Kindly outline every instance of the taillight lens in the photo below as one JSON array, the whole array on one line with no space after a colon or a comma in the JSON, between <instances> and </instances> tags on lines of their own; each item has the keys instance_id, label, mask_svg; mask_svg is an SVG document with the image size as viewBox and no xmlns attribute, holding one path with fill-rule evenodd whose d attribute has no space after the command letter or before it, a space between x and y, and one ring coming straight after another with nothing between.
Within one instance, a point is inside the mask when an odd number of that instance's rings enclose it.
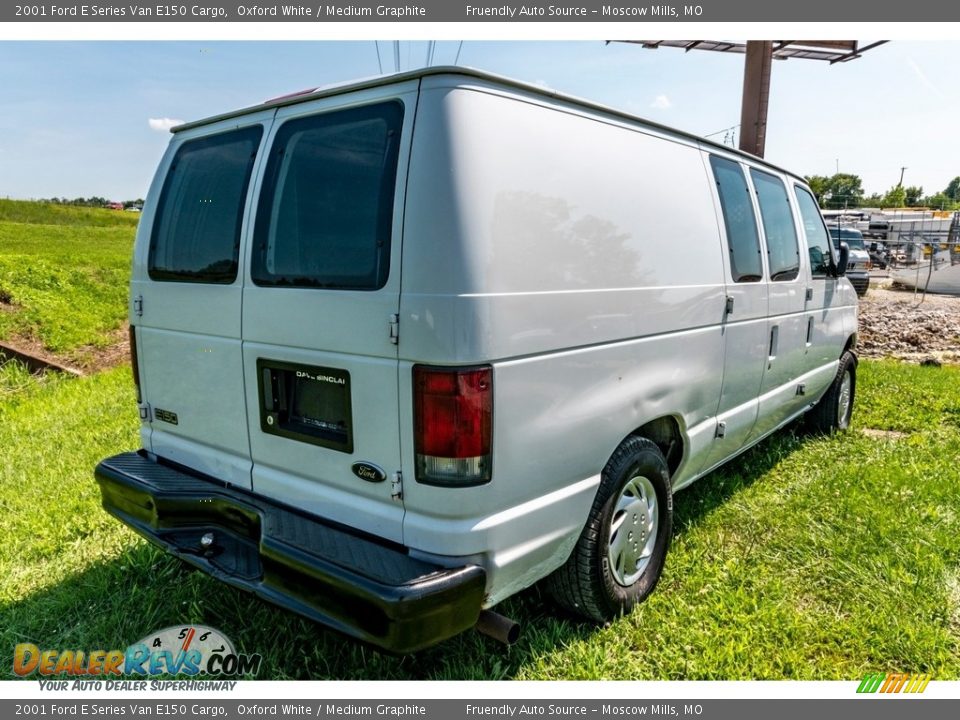
<instances>
[{"instance_id":1,"label":"taillight lens","mask_svg":"<svg viewBox=\"0 0 960 720\"><path fill-rule=\"evenodd\" d=\"M135 326L129 325L129 341L131 361L132 373L135 386L137 403L140 404L142 400L138 362L138 356Z\"/></svg>"},{"instance_id":2,"label":"taillight lens","mask_svg":"<svg viewBox=\"0 0 960 720\"><path fill-rule=\"evenodd\" d=\"M413 369L414 395L414 438L416 461L416 480L421 483L449 486L468 486L488 482L491 478L492 422L492 369L488 366L477 368L437 368L417 365Z\"/></svg>"}]
</instances>

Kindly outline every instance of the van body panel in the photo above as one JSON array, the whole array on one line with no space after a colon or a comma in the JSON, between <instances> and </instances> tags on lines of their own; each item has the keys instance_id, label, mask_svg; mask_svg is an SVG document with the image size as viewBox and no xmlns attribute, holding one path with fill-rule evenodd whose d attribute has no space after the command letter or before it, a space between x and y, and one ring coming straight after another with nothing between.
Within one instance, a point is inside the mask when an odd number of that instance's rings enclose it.
<instances>
[{"instance_id":1,"label":"van body panel","mask_svg":"<svg viewBox=\"0 0 960 720\"><path fill-rule=\"evenodd\" d=\"M252 262L243 291L243 332L246 397L251 411L247 417L253 465L253 490L268 497L306 509L322 517L357 526L395 542L402 542L403 503L394 498L393 478L401 469L401 449L398 434L397 345L391 340L390 321L399 309L405 182L410 142L416 111L416 81L280 108L271 135L271 154L276 154L288 122L305 129L289 136L274 188L266 187L263 179L258 188L258 222L266 224L265 196L275 190L269 238L258 224L258 242L274 243L274 227L283 222L276 213L286 213L288 226L314 211L295 204L326 203L326 211L315 216L321 236L302 238L301 257L308 256L307 242L326 242L334 253L352 257L347 228L337 227L331 214L346 201L336 193L368 193L378 191L365 179L382 158L370 139L358 135L370 126L381 130L380 107L390 116L398 103L403 111L396 128L387 128L385 154L396 152L395 169L388 170L392 208L389 224L389 267L382 278L365 287L290 286L299 278L273 286L256 281ZM351 447L337 449L266 431L262 377L258 376L258 364L293 364L312 374L314 368L344 372L349 394ZM313 179L295 157L305 147L319 158L326 157L359 177ZM385 479L374 482L359 478L351 469L358 460L381 468ZM275 260L275 268L291 260Z\"/></svg>"},{"instance_id":2,"label":"van body panel","mask_svg":"<svg viewBox=\"0 0 960 720\"><path fill-rule=\"evenodd\" d=\"M482 605L489 607L532 584L561 565L569 555L584 525L581 520L589 510L600 482L599 475L557 489L545 495L486 516L440 518L414 513L408 514L405 524L406 533L425 539L424 547L435 546L427 538L442 536L459 539L456 543L432 552L420 549L419 544L411 548L411 555L450 567L471 563L484 568L487 575L487 592Z\"/></svg>"},{"instance_id":3,"label":"van body panel","mask_svg":"<svg viewBox=\"0 0 960 720\"><path fill-rule=\"evenodd\" d=\"M676 333L679 319L684 331L716 326L718 316L722 315L725 298L723 286L694 286L687 287L592 290L550 293L450 296L403 293L401 312L404 342L410 341L409 359L452 364L473 364L493 359L519 358L553 352L558 346L576 348L598 346L644 336Z\"/></svg>"},{"instance_id":4,"label":"van body panel","mask_svg":"<svg viewBox=\"0 0 960 720\"><path fill-rule=\"evenodd\" d=\"M254 370L248 373L247 402L251 408L259 408L261 401L255 370L258 359L281 360L298 365L348 369L350 374L351 406L353 412L354 442L352 454L264 432L261 427L259 413L251 412L250 445L254 460L253 487L256 492L331 520L358 527L396 542L402 542L403 504L392 498L392 476L401 468L399 441L396 429L398 415L397 396L397 361L392 358L377 358L249 342L244 344L245 365ZM364 481L352 472L353 463L363 460L384 470L386 478L379 482Z\"/></svg>"},{"instance_id":5,"label":"van body panel","mask_svg":"<svg viewBox=\"0 0 960 720\"><path fill-rule=\"evenodd\" d=\"M723 310L723 281L714 215L701 201L679 216L670 188L682 183L686 200L708 198L709 188L695 147L619 126L611 119L583 117L561 103L546 106L542 98L509 99L484 87L435 87L448 79L442 76L424 79L409 176L405 235L418 238L404 250L404 288L401 300L402 358L457 363L525 356L559 348L579 347L716 324ZM609 193L610 184L629 189L629 193ZM517 131L536 127L534 134Z\"/></svg>"},{"instance_id":6,"label":"van body panel","mask_svg":"<svg viewBox=\"0 0 960 720\"><path fill-rule=\"evenodd\" d=\"M717 400L721 369L714 364L720 341L720 328L708 328L501 362L494 364L494 437L493 478L488 485L455 489L405 482L404 498L407 514L404 524L404 542L421 550L438 554L467 555L483 552L489 542L486 519L513 508L526 507L543 497L570 499L570 488L578 487L587 478L596 477L619 443L643 424L678 407L690 408L677 419L682 429L711 419ZM572 526L582 526L593 495L579 496L583 511L571 517ZM549 528L537 529L531 520L516 529L533 540L539 532L553 532ZM477 531L453 535L444 532L448 522L458 522ZM412 460L404 468L404 477L413 477ZM408 375L410 365L401 362L401 377ZM553 523L568 515L553 514ZM406 430L412 442L412 428ZM696 457L690 462L698 468Z\"/></svg>"},{"instance_id":7,"label":"van body panel","mask_svg":"<svg viewBox=\"0 0 960 720\"><path fill-rule=\"evenodd\" d=\"M545 107L540 99L511 99L483 91L466 89L431 89L424 86L408 182L410 195L430 202L412 202L407 209L407 231L422 240L406 249L404 259L404 292L452 295L552 292L602 289L722 285L715 221L710 207L701 206L710 189L695 146L662 139L638 128L624 128L600 118L576 115L563 106ZM682 183L689 210L678 217L675 212L681 201L671 189ZM461 237L461 242L449 243L450 236Z\"/></svg>"},{"instance_id":8,"label":"van body panel","mask_svg":"<svg viewBox=\"0 0 960 720\"><path fill-rule=\"evenodd\" d=\"M136 327L143 397L151 430L150 449L175 461L241 487L250 488L250 459L243 385L243 369L241 353L241 290L254 181L273 111L266 111L229 122L216 124L175 136L165 155L141 219L135 247L131 296L140 306L131 313L131 321ZM160 280L150 278L155 226L160 222L158 205L168 177L181 150L210 139L229 138L246 131L260 132L247 173L238 222L235 277L231 283ZM224 199L216 186L218 179L200 179L191 187L185 178L177 187L170 185L168 202L217 203ZM172 224L168 233L172 244L183 236L178 225ZM179 257L189 262L190 249L183 249ZM171 208L172 223L177 223L178 208Z\"/></svg>"},{"instance_id":9,"label":"van body panel","mask_svg":"<svg viewBox=\"0 0 960 720\"><path fill-rule=\"evenodd\" d=\"M180 434L171 433L158 427L152 431L151 441L153 454L178 465L191 468L202 475L217 479L245 489L250 489L250 462L248 453L230 449L221 449L211 445L207 437L202 444ZM156 422L157 427L162 423Z\"/></svg>"}]
</instances>

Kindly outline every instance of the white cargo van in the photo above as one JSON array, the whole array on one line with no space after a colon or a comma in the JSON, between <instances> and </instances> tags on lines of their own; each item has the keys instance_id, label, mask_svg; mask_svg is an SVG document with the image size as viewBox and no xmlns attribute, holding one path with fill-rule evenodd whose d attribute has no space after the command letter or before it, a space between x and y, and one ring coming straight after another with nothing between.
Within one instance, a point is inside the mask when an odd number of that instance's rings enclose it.
<instances>
[{"instance_id":1,"label":"white cargo van","mask_svg":"<svg viewBox=\"0 0 960 720\"><path fill-rule=\"evenodd\" d=\"M802 179L747 154L590 103L463 68L434 68L295 95L176 128L144 207L135 247L130 316L143 449L102 461L96 472L106 509L152 542L220 579L358 638L399 653L416 650L475 625L483 610L540 580L567 610L598 622L618 615L649 594L660 576L671 535L672 494L805 412L823 432L848 426L855 390L856 296L843 274L846 248L836 254L814 198Z\"/></svg>"}]
</instances>

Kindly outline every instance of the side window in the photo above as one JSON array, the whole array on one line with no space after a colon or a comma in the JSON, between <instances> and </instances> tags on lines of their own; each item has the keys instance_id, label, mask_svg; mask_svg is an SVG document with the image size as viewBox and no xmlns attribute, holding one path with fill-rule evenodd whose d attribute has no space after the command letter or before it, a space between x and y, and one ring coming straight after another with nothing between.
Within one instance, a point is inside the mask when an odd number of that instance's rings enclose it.
<instances>
[{"instance_id":1,"label":"side window","mask_svg":"<svg viewBox=\"0 0 960 720\"><path fill-rule=\"evenodd\" d=\"M793 218L785 186L777 177L751 168L751 175L757 193L766 240L769 262L770 280L775 281L789 281L798 277L800 265L799 247Z\"/></svg>"},{"instance_id":2,"label":"side window","mask_svg":"<svg viewBox=\"0 0 960 720\"><path fill-rule=\"evenodd\" d=\"M744 174L740 165L727 159L711 156L710 160L717 185L729 249L732 277L735 282L756 282L762 280L762 264L755 216L752 203Z\"/></svg>"},{"instance_id":3,"label":"side window","mask_svg":"<svg viewBox=\"0 0 960 720\"><path fill-rule=\"evenodd\" d=\"M289 120L278 130L267 167L255 225L252 276L257 285L369 290L381 289L388 277L394 198L403 108L397 101Z\"/></svg>"},{"instance_id":4,"label":"side window","mask_svg":"<svg viewBox=\"0 0 960 720\"><path fill-rule=\"evenodd\" d=\"M810 192L805 188L799 185L795 185L798 206L804 227L810 261L811 271L814 277L824 277L829 274L831 259L830 239L823 221L818 205Z\"/></svg>"},{"instance_id":5,"label":"side window","mask_svg":"<svg viewBox=\"0 0 960 720\"><path fill-rule=\"evenodd\" d=\"M177 151L163 185L151 237L147 273L152 280L222 284L234 283L237 273L241 226L245 199L253 165L263 128L259 125L185 142Z\"/></svg>"}]
</instances>

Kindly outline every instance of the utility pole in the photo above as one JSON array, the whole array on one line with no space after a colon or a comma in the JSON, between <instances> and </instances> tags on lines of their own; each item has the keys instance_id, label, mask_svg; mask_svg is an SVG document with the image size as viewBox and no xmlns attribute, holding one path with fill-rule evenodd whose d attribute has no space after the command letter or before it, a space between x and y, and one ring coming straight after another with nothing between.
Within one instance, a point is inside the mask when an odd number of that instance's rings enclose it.
<instances>
[{"instance_id":1,"label":"utility pole","mask_svg":"<svg viewBox=\"0 0 960 720\"><path fill-rule=\"evenodd\" d=\"M906 167L901 167L901 173L900 180L898 184L898 187L902 187L903 183L904 173L906 169L909 169Z\"/></svg>"}]
</instances>

